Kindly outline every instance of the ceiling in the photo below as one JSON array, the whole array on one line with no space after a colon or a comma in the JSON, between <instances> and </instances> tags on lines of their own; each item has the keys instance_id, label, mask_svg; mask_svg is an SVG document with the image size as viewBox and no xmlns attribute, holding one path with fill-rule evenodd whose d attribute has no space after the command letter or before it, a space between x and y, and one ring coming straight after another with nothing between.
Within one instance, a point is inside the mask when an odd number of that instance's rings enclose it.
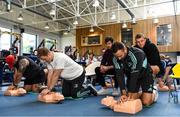
<instances>
[{"instance_id":1,"label":"ceiling","mask_svg":"<svg viewBox=\"0 0 180 117\"><path fill-rule=\"evenodd\" d=\"M70 30L82 27L93 26L99 27L101 25L114 23L121 22L130 22L134 18L138 20L163 16L179 14L180 12L180 4L179 0L1 0L0 3L0 18L6 20L10 21L23 26L29 26L38 29L45 30L48 32L53 32L57 33L61 31L66 31L66 30L70 31ZM16 20L20 13L22 14L24 20L22 21ZM7 5L10 1L11 7L10 11L7 11ZM99 1L99 6L95 7L94 6L95 1ZM55 10L55 15L50 15L50 11ZM78 21L78 25L74 25L73 23L76 19ZM44 29L44 26L48 24L50 29ZM112 15L115 15L113 20Z\"/></svg>"}]
</instances>

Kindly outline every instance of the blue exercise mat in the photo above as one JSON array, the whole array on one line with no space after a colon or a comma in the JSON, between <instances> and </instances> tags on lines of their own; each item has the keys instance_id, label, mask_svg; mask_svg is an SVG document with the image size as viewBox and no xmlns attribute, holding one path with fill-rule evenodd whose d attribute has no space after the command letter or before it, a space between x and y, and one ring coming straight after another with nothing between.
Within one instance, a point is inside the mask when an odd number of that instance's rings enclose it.
<instances>
[{"instance_id":1,"label":"blue exercise mat","mask_svg":"<svg viewBox=\"0 0 180 117\"><path fill-rule=\"evenodd\" d=\"M122 113L120 113L114 112L110 109L100 104L101 99L105 97L106 96L99 96L95 97L93 96L79 100L65 100L60 104L46 104L38 101L37 98L37 94L33 93L30 93L24 96L20 97L9 97L3 96L2 91L0 94L1 105L0 103L0 116L131 116L133 115ZM179 116L180 114L180 104L168 103L168 92L160 92L158 101L149 108L145 108L140 112L133 116Z\"/></svg>"}]
</instances>

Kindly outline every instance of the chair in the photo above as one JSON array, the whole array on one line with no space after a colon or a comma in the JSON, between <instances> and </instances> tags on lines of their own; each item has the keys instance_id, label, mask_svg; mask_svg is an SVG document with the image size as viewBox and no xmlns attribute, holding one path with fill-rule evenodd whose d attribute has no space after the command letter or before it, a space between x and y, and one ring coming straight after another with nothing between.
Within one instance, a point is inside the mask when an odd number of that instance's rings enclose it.
<instances>
[{"instance_id":1,"label":"chair","mask_svg":"<svg viewBox=\"0 0 180 117\"><path fill-rule=\"evenodd\" d=\"M174 90L170 90L169 93L169 97L168 99L169 103L172 97L174 101L174 103L178 103L178 93L177 89L176 80L179 80L180 78L180 63L177 63L172 69L173 73L174 74L170 75L170 78L174 79L173 80L173 84L175 89Z\"/></svg>"},{"instance_id":2,"label":"chair","mask_svg":"<svg viewBox=\"0 0 180 117\"><path fill-rule=\"evenodd\" d=\"M85 75L86 77L86 81L88 76L89 77L92 79L90 80L92 84L96 74L95 72L95 68L97 67L100 67L101 62L93 62L93 63L88 65L85 69L86 73ZM110 78L111 87L115 87L113 86L113 82L112 77L114 77L114 75L110 75L109 74L102 76L105 77L106 82L108 78L109 80Z\"/></svg>"},{"instance_id":3,"label":"chair","mask_svg":"<svg viewBox=\"0 0 180 117\"><path fill-rule=\"evenodd\" d=\"M92 84L95 74L96 76L95 69L95 68L100 66L101 62L93 62L93 63L88 65L85 69L86 73L85 72L86 80L88 76L89 77L91 78L91 82Z\"/></svg>"}]
</instances>

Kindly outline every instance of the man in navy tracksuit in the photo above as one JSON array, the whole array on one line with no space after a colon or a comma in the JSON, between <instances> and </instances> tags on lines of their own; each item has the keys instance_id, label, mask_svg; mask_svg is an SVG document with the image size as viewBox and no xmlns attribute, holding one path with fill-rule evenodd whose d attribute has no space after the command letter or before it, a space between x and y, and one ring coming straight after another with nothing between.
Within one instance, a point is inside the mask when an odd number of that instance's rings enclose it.
<instances>
[{"instance_id":1,"label":"man in navy tracksuit","mask_svg":"<svg viewBox=\"0 0 180 117\"><path fill-rule=\"evenodd\" d=\"M149 64L147 63L147 59L144 52L143 51L135 47L127 48L123 43L117 42L112 45L112 48L111 48L115 56L113 60L116 72L116 78L118 81L120 87L121 93L120 100L123 101L127 101L128 98L133 99L141 98L143 104L145 105L149 105L153 103L156 99L155 100L156 95L153 92L153 85L154 81L153 80L152 71ZM140 98L139 92L140 86L142 89L142 94ZM127 82L125 84L125 74L127 78Z\"/></svg>"}]
</instances>

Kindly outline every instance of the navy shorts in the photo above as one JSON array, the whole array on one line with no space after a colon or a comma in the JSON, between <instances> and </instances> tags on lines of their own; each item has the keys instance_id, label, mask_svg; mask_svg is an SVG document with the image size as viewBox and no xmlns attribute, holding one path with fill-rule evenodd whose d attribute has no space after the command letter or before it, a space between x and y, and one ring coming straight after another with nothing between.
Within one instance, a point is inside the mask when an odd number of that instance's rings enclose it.
<instances>
[{"instance_id":1,"label":"navy shorts","mask_svg":"<svg viewBox=\"0 0 180 117\"><path fill-rule=\"evenodd\" d=\"M45 82L45 78L46 79L44 70L40 70L40 71L36 73L32 73L31 77L27 77L24 82L24 85L30 85L37 84Z\"/></svg>"},{"instance_id":2,"label":"navy shorts","mask_svg":"<svg viewBox=\"0 0 180 117\"><path fill-rule=\"evenodd\" d=\"M152 73L150 69L143 69L139 76L139 78L135 79L136 80L129 78L131 77L127 78L127 86L128 92L136 93L139 92L140 87L142 88L142 92L151 93L153 92L153 86L154 82ZM130 81L131 82L131 87L130 85ZM134 83L132 83L132 82L136 82L135 84ZM132 84L133 84L134 84L134 85L133 87Z\"/></svg>"}]
</instances>

